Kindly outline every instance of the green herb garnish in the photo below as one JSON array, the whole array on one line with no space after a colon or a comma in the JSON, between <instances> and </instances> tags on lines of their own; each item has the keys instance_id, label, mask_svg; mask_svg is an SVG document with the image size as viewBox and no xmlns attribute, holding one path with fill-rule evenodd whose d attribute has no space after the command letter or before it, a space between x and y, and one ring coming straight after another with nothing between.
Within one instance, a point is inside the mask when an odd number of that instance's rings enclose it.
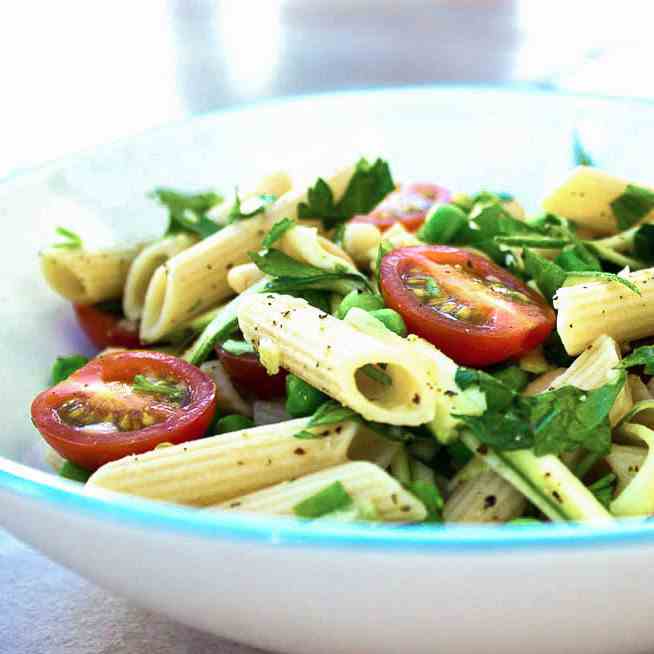
<instances>
[{"instance_id":1,"label":"green herb garnish","mask_svg":"<svg viewBox=\"0 0 654 654\"><path fill-rule=\"evenodd\" d=\"M293 507L295 515L302 518L314 519L326 516L328 514L346 509L352 505L353 501L343 485L340 481L336 481L317 493L307 498Z\"/></svg>"},{"instance_id":2,"label":"green herb garnish","mask_svg":"<svg viewBox=\"0 0 654 654\"><path fill-rule=\"evenodd\" d=\"M162 380L149 378L141 374L139 374L134 377L132 386L134 391L151 394L163 395L174 402L178 402L182 400L186 394L185 389L175 384Z\"/></svg>"},{"instance_id":3,"label":"green herb garnish","mask_svg":"<svg viewBox=\"0 0 654 654\"><path fill-rule=\"evenodd\" d=\"M379 204L395 187L388 164L380 158L372 164L362 158L357 164L356 169L341 199L335 203L332 190L326 182L320 177L308 192L308 202L299 204L297 216L301 219L321 219L326 229L333 228L358 214L367 214Z\"/></svg>"},{"instance_id":4,"label":"green herb garnish","mask_svg":"<svg viewBox=\"0 0 654 654\"><path fill-rule=\"evenodd\" d=\"M629 228L639 222L649 213L654 209L654 192L648 189L635 185L628 185L624 193L610 203L611 208L620 230L624 230Z\"/></svg>"},{"instance_id":5,"label":"green herb garnish","mask_svg":"<svg viewBox=\"0 0 654 654\"><path fill-rule=\"evenodd\" d=\"M85 356L77 354L57 357L52 367L50 377L50 385L55 385L67 378L76 371L88 363L89 358Z\"/></svg>"},{"instance_id":6,"label":"green herb garnish","mask_svg":"<svg viewBox=\"0 0 654 654\"><path fill-rule=\"evenodd\" d=\"M285 233L296 225L295 221L289 218L284 218L275 223L263 239L262 244L262 248L271 248L277 241L283 237Z\"/></svg>"},{"instance_id":7,"label":"green herb garnish","mask_svg":"<svg viewBox=\"0 0 654 654\"><path fill-rule=\"evenodd\" d=\"M75 249L82 248L83 244L81 237L76 233L66 228L60 226L55 228L56 234L64 239L64 241L53 244L53 248L68 249Z\"/></svg>"},{"instance_id":8,"label":"green herb garnish","mask_svg":"<svg viewBox=\"0 0 654 654\"><path fill-rule=\"evenodd\" d=\"M205 238L220 230L222 227L206 216L209 210L223 201L223 197L212 191L197 193L187 193L167 188L156 188L151 195L169 210L169 223L164 235L170 235L183 232L190 233Z\"/></svg>"}]
</instances>

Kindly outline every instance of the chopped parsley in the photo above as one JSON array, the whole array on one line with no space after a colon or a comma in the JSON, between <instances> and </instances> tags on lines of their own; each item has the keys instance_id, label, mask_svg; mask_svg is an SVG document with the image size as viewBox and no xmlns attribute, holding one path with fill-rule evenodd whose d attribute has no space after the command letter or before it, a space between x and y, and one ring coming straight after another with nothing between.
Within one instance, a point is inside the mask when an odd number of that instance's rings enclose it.
<instances>
[{"instance_id":1,"label":"chopped parsley","mask_svg":"<svg viewBox=\"0 0 654 654\"><path fill-rule=\"evenodd\" d=\"M184 388L178 384L174 384L164 380L150 378L138 373L134 378L132 387L134 391L144 393L162 395L174 402L180 402L184 399L186 392Z\"/></svg>"},{"instance_id":2,"label":"chopped parsley","mask_svg":"<svg viewBox=\"0 0 654 654\"><path fill-rule=\"evenodd\" d=\"M378 159L372 164L363 158L356 164L356 169L341 199L335 202L332 190L328 184L320 177L308 192L307 202L300 203L297 216L301 219L320 219L327 230L335 227L358 214L366 214L373 210L395 187L389 167L385 161Z\"/></svg>"},{"instance_id":3,"label":"chopped parsley","mask_svg":"<svg viewBox=\"0 0 654 654\"><path fill-rule=\"evenodd\" d=\"M354 502L340 481L335 481L324 489L307 498L293 507L295 515L302 518L315 519L323 517L329 514L349 508Z\"/></svg>"},{"instance_id":4,"label":"chopped parsley","mask_svg":"<svg viewBox=\"0 0 654 654\"><path fill-rule=\"evenodd\" d=\"M569 385L531 397L521 396L497 379L480 371L461 369L456 376L457 383L463 390L476 383L486 395L487 409L482 416L458 416L468 427L479 441L500 451L524 449L533 449L537 456L552 454L557 455L583 447L589 451L601 454L608 452L611 440L611 433L608 417L610 411L625 382L625 373L620 373L614 382L587 392Z\"/></svg>"},{"instance_id":5,"label":"chopped parsley","mask_svg":"<svg viewBox=\"0 0 654 654\"><path fill-rule=\"evenodd\" d=\"M52 367L50 377L50 385L55 385L67 378L76 371L88 363L89 358L85 356L77 354L57 357Z\"/></svg>"},{"instance_id":6,"label":"chopped parsley","mask_svg":"<svg viewBox=\"0 0 654 654\"><path fill-rule=\"evenodd\" d=\"M629 228L639 222L649 213L654 209L654 192L648 189L635 185L630 184L626 188L625 192L610 203L611 208L616 220L619 229L624 230Z\"/></svg>"},{"instance_id":7,"label":"chopped parsley","mask_svg":"<svg viewBox=\"0 0 654 654\"><path fill-rule=\"evenodd\" d=\"M76 233L64 227L59 226L55 228L56 234L64 239L63 241L53 244L53 248L68 249L78 249L82 247L83 243L81 237Z\"/></svg>"},{"instance_id":8,"label":"chopped parsley","mask_svg":"<svg viewBox=\"0 0 654 654\"><path fill-rule=\"evenodd\" d=\"M415 480L408 485L408 490L424 504L427 511L427 516L424 522L443 522L442 512L444 503L441 493L436 485L422 480Z\"/></svg>"},{"instance_id":9,"label":"chopped parsley","mask_svg":"<svg viewBox=\"0 0 654 654\"><path fill-rule=\"evenodd\" d=\"M178 191L168 188L157 188L152 192L152 196L168 209L169 223L165 232L166 236L184 232L193 234L202 238L206 238L222 228L206 215L209 210L223 201L223 197L212 191L197 193L189 193Z\"/></svg>"},{"instance_id":10,"label":"chopped parsley","mask_svg":"<svg viewBox=\"0 0 654 654\"><path fill-rule=\"evenodd\" d=\"M613 497L616 488L617 478L615 474L609 473L593 483L588 487L595 497L604 507L608 509Z\"/></svg>"},{"instance_id":11,"label":"chopped parsley","mask_svg":"<svg viewBox=\"0 0 654 654\"><path fill-rule=\"evenodd\" d=\"M328 400L319 407L310 419L305 428L305 429L295 435L296 438L311 439L321 437L321 434L316 434L308 430L316 427L329 426L350 420L360 420L360 416L351 409L342 405L334 400Z\"/></svg>"},{"instance_id":12,"label":"chopped parsley","mask_svg":"<svg viewBox=\"0 0 654 654\"><path fill-rule=\"evenodd\" d=\"M289 218L284 218L275 223L263 239L262 244L262 248L270 248L279 240L283 237L285 233L296 225L295 221Z\"/></svg>"},{"instance_id":13,"label":"chopped parsley","mask_svg":"<svg viewBox=\"0 0 654 654\"><path fill-rule=\"evenodd\" d=\"M654 375L654 345L646 345L638 348L622 360L618 367L623 369L627 369L636 366L644 366L644 372L648 375Z\"/></svg>"},{"instance_id":14,"label":"chopped parsley","mask_svg":"<svg viewBox=\"0 0 654 654\"><path fill-rule=\"evenodd\" d=\"M228 214L227 219L228 224L252 218L265 212L265 208L277 200L276 196L269 194L261 194L253 198L248 199L245 203L252 206L250 211L243 211L242 205L237 188L235 195L235 200Z\"/></svg>"}]
</instances>

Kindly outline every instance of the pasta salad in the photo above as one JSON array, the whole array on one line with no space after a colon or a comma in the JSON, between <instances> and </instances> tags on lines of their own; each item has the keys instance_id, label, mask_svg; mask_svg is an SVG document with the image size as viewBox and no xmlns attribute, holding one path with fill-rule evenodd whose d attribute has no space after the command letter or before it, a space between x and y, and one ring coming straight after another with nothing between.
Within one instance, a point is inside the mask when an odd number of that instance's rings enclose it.
<instances>
[{"instance_id":1,"label":"pasta salad","mask_svg":"<svg viewBox=\"0 0 654 654\"><path fill-rule=\"evenodd\" d=\"M96 357L62 356L55 362L50 386L32 401L32 420L51 449L51 461L61 475L86 483L88 492L104 489L211 510L392 523L450 522L517 523L548 521L610 522L618 517L647 516L654 512L654 229L654 191L608 175L589 164L580 166L542 202L542 213L528 217L513 196L498 192L454 193L434 183L396 183L387 162L362 160L301 184L283 172L274 173L249 190L226 199L214 190L192 194L161 187L151 195L168 213L168 227L161 239L102 251L87 248L79 235L59 227L61 241L41 252L42 271L50 287L72 303L81 328L99 351Z\"/></svg>"}]
</instances>

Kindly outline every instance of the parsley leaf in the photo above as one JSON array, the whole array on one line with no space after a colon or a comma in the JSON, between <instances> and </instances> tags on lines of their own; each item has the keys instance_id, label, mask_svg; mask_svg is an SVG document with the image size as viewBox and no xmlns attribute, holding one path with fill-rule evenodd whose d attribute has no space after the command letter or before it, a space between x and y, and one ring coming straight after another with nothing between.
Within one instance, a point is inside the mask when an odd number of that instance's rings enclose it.
<instances>
[{"instance_id":1,"label":"parsley leaf","mask_svg":"<svg viewBox=\"0 0 654 654\"><path fill-rule=\"evenodd\" d=\"M579 133L575 129L573 136L573 142L572 146L573 150L573 158L575 165L582 166L595 166L593 159L583 145L580 139Z\"/></svg>"},{"instance_id":2,"label":"parsley leaf","mask_svg":"<svg viewBox=\"0 0 654 654\"><path fill-rule=\"evenodd\" d=\"M76 233L66 228L60 226L55 229L56 234L65 239L63 242L56 243L51 247L66 249L77 249L82 247L83 243L81 237Z\"/></svg>"},{"instance_id":3,"label":"parsley leaf","mask_svg":"<svg viewBox=\"0 0 654 654\"><path fill-rule=\"evenodd\" d=\"M369 281L364 275L346 270L326 271L322 269L296 260L277 249L263 249L256 253L250 253L250 257L260 270L271 276L277 278L268 282L265 288L265 292L290 293L308 289L327 290L333 290L334 284L338 282L346 281L354 288L365 288L372 291Z\"/></svg>"},{"instance_id":4,"label":"parsley leaf","mask_svg":"<svg viewBox=\"0 0 654 654\"><path fill-rule=\"evenodd\" d=\"M625 381L625 374L621 373L615 382L587 392L569 385L531 397L514 394L511 402L507 407L504 396L501 403L493 402L493 395L487 395L488 410L481 416L457 416L467 425L478 440L500 451L532 448L537 456L552 454L557 455L583 447L589 451L604 455L610 449L611 432L608 420L608 415ZM491 391L497 396L497 390L494 386Z\"/></svg>"},{"instance_id":5,"label":"parsley leaf","mask_svg":"<svg viewBox=\"0 0 654 654\"><path fill-rule=\"evenodd\" d=\"M284 218L275 223L271 228L262 241L262 248L270 248L279 240L283 237L285 233L296 225L295 221L289 218Z\"/></svg>"},{"instance_id":6,"label":"parsley leaf","mask_svg":"<svg viewBox=\"0 0 654 654\"><path fill-rule=\"evenodd\" d=\"M628 279L619 275L614 273L590 271L575 271L566 273L566 279L583 278L589 278L591 281L596 280L619 283L626 287L631 291L640 296L641 293L638 287Z\"/></svg>"},{"instance_id":7,"label":"parsley leaf","mask_svg":"<svg viewBox=\"0 0 654 654\"><path fill-rule=\"evenodd\" d=\"M635 185L628 185L624 193L610 203L611 208L620 230L624 230L634 225L644 218L654 207L654 192L648 189Z\"/></svg>"},{"instance_id":8,"label":"parsley leaf","mask_svg":"<svg viewBox=\"0 0 654 654\"><path fill-rule=\"evenodd\" d=\"M303 219L321 219L326 229L332 228L358 214L367 214L379 204L395 187L388 164L379 158L372 164L362 158L357 164L356 169L341 199L335 203L332 191L328 184L320 177L308 192L308 202L298 205L298 218Z\"/></svg>"},{"instance_id":9,"label":"parsley leaf","mask_svg":"<svg viewBox=\"0 0 654 654\"><path fill-rule=\"evenodd\" d=\"M342 405L334 400L328 400L317 409L306 425L305 429L295 435L296 438L306 439L310 439L322 437L322 434L316 434L309 431L309 429L322 426L328 426L350 420L359 420L360 416L351 409Z\"/></svg>"},{"instance_id":10,"label":"parsley leaf","mask_svg":"<svg viewBox=\"0 0 654 654\"><path fill-rule=\"evenodd\" d=\"M368 364L361 368L361 372L377 383L387 386L392 385L392 378L385 372L379 367L372 364Z\"/></svg>"},{"instance_id":11,"label":"parsley leaf","mask_svg":"<svg viewBox=\"0 0 654 654\"><path fill-rule=\"evenodd\" d=\"M242 204L237 190L235 194L235 200L227 216L227 223L229 224L252 218L264 212L265 208L277 200L276 196L269 194L261 194L253 198L250 198L245 202L252 207L250 211L244 212L242 208Z\"/></svg>"},{"instance_id":12,"label":"parsley leaf","mask_svg":"<svg viewBox=\"0 0 654 654\"><path fill-rule=\"evenodd\" d=\"M223 197L212 191L197 193L186 193L167 188L156 188L151 195L169 210L169 223L164 235L170 235L182 232L188 232L196 235L201 238L205 238L220 230L220 226L206 216L207 212L213 207L223 201Z\"/></svg>"},{"instance_id":13,"label":"parsley leaf","mask_svg":"<svg viewBox=\"0 0 654 654\"><path fill-rule=\"evenodd\" d=\"M427 511L427 516L424 522L443 522L442 513L444 502L439 490L436 485L422 480L415 480L408 486L408 490L420 500L424 504Z\"/></svg>"},{"instance_id":14,"label":"parsley leaf","mask_svg":"<svg viewBox=\"0 0 654 654\"><path fill-rule=\"evenodd\" d=\"M523 251L523 258L526 274L534 280L540 290L547 299L551 301L558 289L564 284L567 274L559 265L537 254L530 250Z\"/></svg>"},{"instance_id":15,"label":"parsley leaf","mask_svg":"<svg viewBox=\"0 0 654 654\"><path fill-rule=\"evenodd\" d=\"M298 517L314 519L326 516L328 514L348 508L353 504L353 500L340 481L336 481L314 495L307 498L293 507L293 511Z\"/></svg>"},{"instance_id":16,"label":"parsley leaf","mask_svg":"<svg viewBox=\"0 0 654 654\"><path fill-rule=\"evenodd\" d=\"M644 224L639 227L634 235L633 246L634 252L636 256L651 264L654 260L654 225L650 224Z\"/></svg>"},{"instance_id":17,"label":"parsley leaf","mask_svg":"<svg viewBox=\"0 0 654 654\"><path fill-rule=\"evenodd\" d=\"M648 375L654 375L654 345L646 345L638 348L622 360L617 368L626 369L636 366L644 366L644 372Z\"/></svg>"},{"instance_id":18,"label":"parsley leaf","mask_svg":"<svg viewBox=\"0 0 654 654\"><path fill-rule=\"evenodd\" d=\"M463 390L476 385L485 394L486 398L487 409L493 411L501 411L510 406L513 401L515 392L501 380L481 370L463 367L459 367L455 375L455 383Z\"/></svg>"},{"instance_id":19,"label":"parsley leaf","mask_svg":"<svg viewBox=\"0 0 654 654\"><path fill-rule=\"evenodd\" d=\"M57 357L52 367L50 377L50 385L55 385L67 378L76 371L88 363L89 358L85 356L77 354L74 355Z\"/></svg>"},{"instance_id":20,"label":"parsley leaf","mask_svg":"<svg viewBox=\"0 0 654 654\"><path fill-rule=\"evenodd\" d=\"M596 271L601 272L602 268L600 262L590 249L582 243L576 243L563 248L562 252L553 261L565 271Z\"/></svg>"}]
</instances>

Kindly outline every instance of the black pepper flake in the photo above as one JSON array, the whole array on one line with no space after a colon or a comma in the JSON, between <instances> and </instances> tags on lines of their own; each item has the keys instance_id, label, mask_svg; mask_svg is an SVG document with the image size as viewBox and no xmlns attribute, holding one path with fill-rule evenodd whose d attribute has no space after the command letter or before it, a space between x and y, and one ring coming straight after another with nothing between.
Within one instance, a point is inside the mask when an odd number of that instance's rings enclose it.
<instances>
[{"instance_id":1,"label":"black pepper flake","mask_svg":"<svg viewBox=\"0 0 654 654\"><path fill-rule=\"evenodd\" d=\"M286 318L290 315L291 311L289 310L287 310L281 313L282 317Z\"/></svg>"},{"instance_id":2,"label":"black pepper flake","mask_svg":"<svg viewBox=\"0 0 654 654\"><path fill-rule=\"evenodd\" d=\"M228 263L226 266L226 270L231 270L233 268L234 264L232 263Z\"/></svg>"},{"instance_id":3,"label":"black pepper flake","mask_svg":"<svg viewBox=\"0 0 654 654\"><path fill-rule=\"evenodd\" d=\"M230 503L229 507L231 508L235 508L241 506L242 504L241 502L238 501Z\"/></svg>"},{"instance_id":4,"label":"black pepper flake","mask_svg":"<svg viewBox=\"0 0 654 654\"><path fill-rule=\"evenodd\" d=\"M488 509L494 507L496 504L497 500L496 496L492 495L489 495L484 498L484 509Z\"/></svg>"},{"instance_id":5,"label":"black pepper flake","mask_svg":"<svg viewBox=\"0 0 654 654\"><path fill-rule=\"evenodd\" d=\"M238 462L237 460L237 465L240 466L244 465L244 462L240 460Z\"/></svg>"},{"instance_id":6,"label":"black pepper flake","mask_svg":"<svg viewBox=\"0 0 654 654\"><path fill-rule=\"evenodd\" d=\"M303 448L299 447L295 449L294 452L297 455L304 455L306 452Z\"/></svg>"},{"instance_id":7,"label":"black pepper flake","mask_svg":"<svg viewBox=\"0 0 654 654\"><path fill-rule=\"evenodd\" d=\"M336 433L339 434L342 432L342 425L341 427L340 425L336 427L335 430Z\"/></svg>"},{"instance_id":8,"label":"black pepper flake","mask_svg":"<svg viewBox=\"0 0 654 654\"><path fill-rule=\"evenodd\" d=\"M449 397L453 397L457 395L458 394L454 391L450 390L446 390L444 393L445 396Z\"/></svg>"},{"instance_id":9,"label":"black pepper flake","mask_svg":"<svg viewBox=\"0 0 654 654\"><path fill-rule=\"evenodd\" d=\"M272 465L272 459L270 458L268 458L266 463L268 466Z\"/></svg>"},{"instance_id":10,"label":"black pepper flake","mask_svg":"<svg viewBox=\"0 0 654 654\"><path fill-rule=\"evenodd\" d=\"M563 503L563 500L561 496L557 491L553 491L552 494L552 495L559 503Z\"/></svg>"},{"instance_id":11,"label":"black pepper flake","mask_svg":"<svg viewBox=\"0 0 654 654\"><path fill-rule=\"evenodd\" d=\"M209 270L213 270L213 265L209 263L206 266L207 269Z\"/></svg>"},{"instance_id":12,"label":"black pepper flake","mask_svg":"<svg viewBox=\"0 0 654 654\"><path fill-rule=\"evenodd\" d=\"M324 319L328 317L328 315L327 313L323 313L318 315L319 319Z\"/></svg>"},{"instance_id":13,"label":"black pepper flake","mask_svg":"<svg viewBox=\"0 0 654 654\"><path fill-rule=\"evenodd\" d=\"M413 395L412 402L417 405L419 404L421 399L419 394L417 393Z\"/></svg>"},{"instance_id":14,"label":"black pepper flake","mask_svg":"<svg viewBox=\"0 0 654 654\"><path fill-rule=\"evenodd\" d=\"M319 434L319 436L324 437L329 435L330 433L330 431L329 430L325 430Z\"/></svg>"},{"instance_id":15,"label":"black pepper flake","mask_svg":"<svg viewBox=\"0 0 654 654\"><path fill-rule=\"evenodd\" d=\"M391 499L394 505L398 503L398 497L397 493L393 493L392 495L391 493Z\"/></svg>"},{"instance_id":16,"label":"black pepper flake","mask_svg":"<svg viewBox=\"0 0 654 654\"><path fill-rule=\"evenodd\" d=\"M400 508L401 511L405 513L410 512L411 508L412 507L408 506L405 505Z\"/></svg>"},{"instance_id":17,"label":"black pepper flake","mask_svg":"<svg viewBox=\"0 0 654 654\"><path fill-rule=\"evenodd\" d=\"M485 445L483 444L478 447L477 448L477 453L483 456L487 454L488 454L488 447Z\"/></svg>"}]
</instances>

